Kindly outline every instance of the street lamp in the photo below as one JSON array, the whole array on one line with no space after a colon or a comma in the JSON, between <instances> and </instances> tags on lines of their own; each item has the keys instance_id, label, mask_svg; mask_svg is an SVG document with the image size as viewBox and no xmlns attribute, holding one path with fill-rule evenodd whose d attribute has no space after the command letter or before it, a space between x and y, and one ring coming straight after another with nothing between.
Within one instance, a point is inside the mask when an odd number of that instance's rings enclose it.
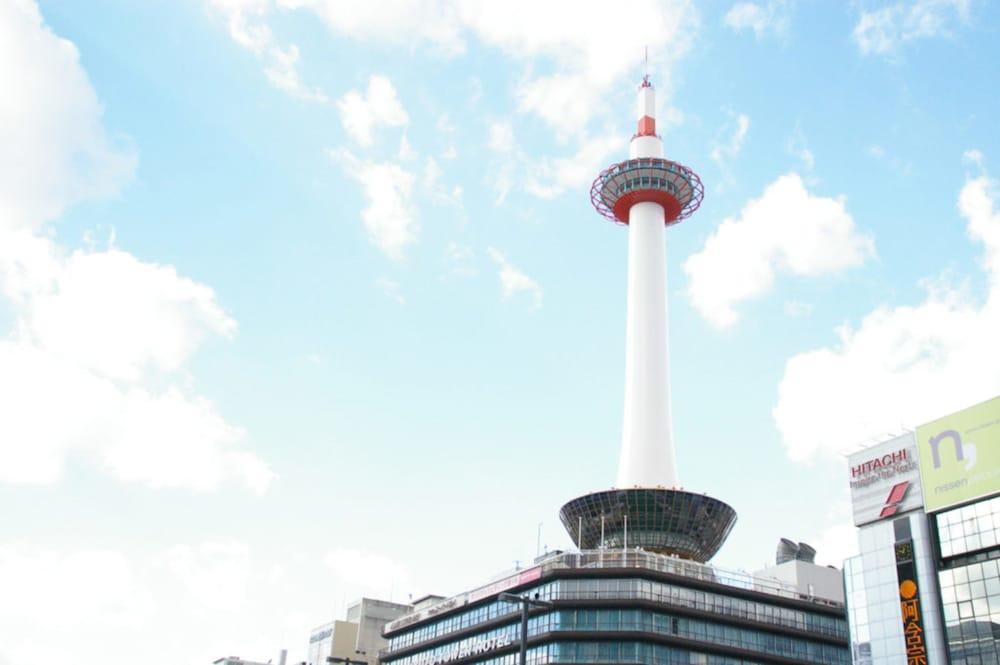
<instances>
[{"instance_id":1,"label":"street lamp","mask_svg":"<svg viewBox=\"0 0 1000 665\"><path fill-rule=\"evenodd\" d=\"M539 599L539 594L537 591L532 598L528 595L520 596L506 592L499 594L499 600L521 605L521 624L519 654L519 665L526 665L527 642L528 636L528 619L529 607L540 607L549 608L553 607L553 603Z\"/></svg>"},{"instance_id":2,"label":"street lamp","mask_svg":"<svg viewBox=\"0 0 1000 665\"><path fill-rule=\"evenodd\" d=\"M326 659L326 663L340 663L344 665L367 665L367 661L359 660L353 660L349 658L344 658L332 656L328 656Z\"/></svg>"}]
</instances>

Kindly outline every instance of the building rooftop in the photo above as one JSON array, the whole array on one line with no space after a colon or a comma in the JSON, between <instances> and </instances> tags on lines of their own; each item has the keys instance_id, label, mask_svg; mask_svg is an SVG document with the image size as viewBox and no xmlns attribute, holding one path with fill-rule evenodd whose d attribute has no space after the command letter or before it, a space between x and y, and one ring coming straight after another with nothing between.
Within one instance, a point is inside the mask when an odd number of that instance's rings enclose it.
<instances>
[{"instance_id":1,"label":"building rooftop","mask_svg":"<svg viewBox=\"0 0 1000 665\"><path fill-rule=\"evenodd\" d=\"M669 574L791 600L804 601L831 608L843 609L843 603L803 593L793 584L777 579L700 563L671 556L637 550L610 550L606 549L554 554L531 567L511 571L506 575L497 576L496 581L448 598L441 602L406 615L386 625L386 632L396 631L443 613L538 579L549 572L568 569L642 569Z\"/></svg>"}]
</instances>

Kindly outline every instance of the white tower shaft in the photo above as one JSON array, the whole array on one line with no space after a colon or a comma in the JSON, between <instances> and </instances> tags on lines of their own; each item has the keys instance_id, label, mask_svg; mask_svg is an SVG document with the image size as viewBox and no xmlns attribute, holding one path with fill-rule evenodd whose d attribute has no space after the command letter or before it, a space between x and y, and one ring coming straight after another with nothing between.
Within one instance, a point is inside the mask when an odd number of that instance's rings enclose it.
<instances>
[{"instance_id":1,"label":"white tower shaft","mask_svg":"<svg viewBox=\"0 0 1000 665\"><path fill-rule=\"evenodd\" d=\"M668 329L667 323L665 213L660 203L640 202L629 208L629 238L625 401L622 445L616 486L620 488L643 487L675 487L677 483L672 436L669 376ZM663 157L662 141L655 133L654 93L651 86L645 84L640 88L638 101L639 131L630 144L630 158Z\"/></svg>"}]
</instances>

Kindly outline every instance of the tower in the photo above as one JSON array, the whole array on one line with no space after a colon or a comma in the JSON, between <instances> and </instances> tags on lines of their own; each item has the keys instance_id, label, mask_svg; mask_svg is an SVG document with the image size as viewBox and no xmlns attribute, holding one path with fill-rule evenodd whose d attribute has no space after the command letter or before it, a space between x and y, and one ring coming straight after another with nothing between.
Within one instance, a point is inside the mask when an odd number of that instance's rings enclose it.
<instances>
[{"instance_id":1,"label":"tower","mask_svg":"<svg viewBox=\"0 0 1000 665\"><path fill-rule=\"evenodd\" d=\"M664 158L662 141L655 129L655 90L646 76L638 91L638 128L629 145L629 159L606 168L595 180L590 191L592 203L600 214L617 223L627 226L629 235L624 418L619 465L615 489L580 496L561 507L560 518L573 540L582 549L632 546L704 562L715 554L735 524L736 513L728 504L708 496L679 489L673 448L670 399L666 280L666 228L688 218L700 205L704 193L701 181L691 169Z\"/></svg>"}]
</instances>

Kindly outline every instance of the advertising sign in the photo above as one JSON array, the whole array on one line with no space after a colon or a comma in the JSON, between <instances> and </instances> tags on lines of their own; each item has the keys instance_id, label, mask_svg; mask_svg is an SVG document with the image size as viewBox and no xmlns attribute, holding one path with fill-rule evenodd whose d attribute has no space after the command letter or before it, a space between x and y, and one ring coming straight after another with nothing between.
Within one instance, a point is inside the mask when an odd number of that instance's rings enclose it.
<instances>
[{"instance_id":1,"label":"advertising sign","mask_svg":"<svg viewBox=\"0 0 1000 665\"><path fill-rule=\"evenodd\" d=\"M854 524L860 526L917 508L922 506L915 435L908 433L863 450L849 456L849 474Z\"/></svg>"},{"instance_id":2,"label":"advertising sign","mask_svg":"<svg viewBox=\"0 0 1000 665\"><path fill-rule=\"evenodd\" d=\"M469 593L469 602L471 603L476 601L502 592L538 579L541 577L541 566L535 566L473 591Z\"/></svg>"},{"instance_id":3,"label":"advertising sign","mask_svg":"<svg viewBox=\"0 0 1000 665\"><path fill-rule=\"evenodd\" d=\"M913 551L913 544L910 540L895 543L895 553L900 604L907 661L907 665L928 665L927 651L922 617L923 613L920 597Z\"/></svg>"},{"instance_id":4,"label":"advertising sign","mask_svg":"<svg viewBox=\"0 0 1000 665\"><path fill-rule=\"evenodd\" d=\"M925 508L929 512L934 512L990 494L1000 492L1000 396L917 428L919 460Z\"/></svg>"}]
</instances>

